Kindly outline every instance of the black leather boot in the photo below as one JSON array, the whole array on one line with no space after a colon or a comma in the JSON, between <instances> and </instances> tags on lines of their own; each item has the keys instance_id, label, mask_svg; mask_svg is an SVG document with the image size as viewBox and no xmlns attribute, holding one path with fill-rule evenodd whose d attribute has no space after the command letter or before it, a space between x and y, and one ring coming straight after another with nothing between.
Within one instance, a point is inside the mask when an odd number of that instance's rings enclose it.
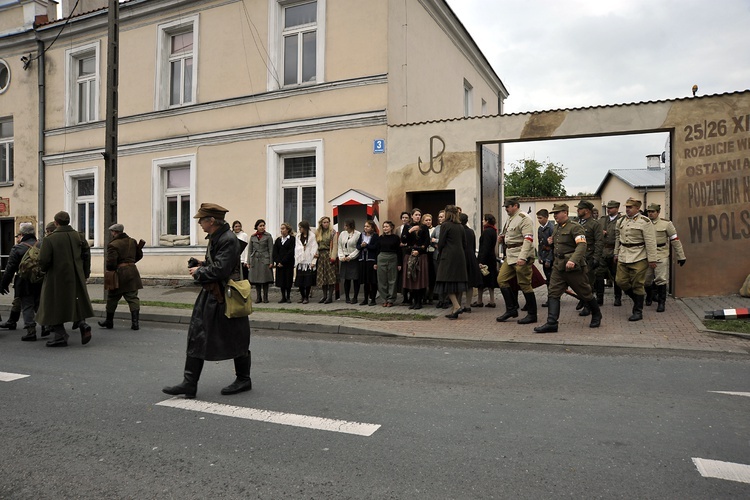
<instances>
[{"instance_id":1,"label":"black leather boot","mask_svg":"<svg viewBox=\"0 0 750 500\"><path fill-rule=\"evenodd\" d=\"M262 296L261 285L256 285L256 298L255 303L258 304L263 302Z\"/></svg>"},{"instance_id":2,"label":"black leather boot","mask_svg":"<svg viewBox=\"0 0 750 500\"><path fill-rule=\"evenodd\" d=\"M134 330L139 330L139 310L134 310L136 311L131 311L131 329Z\"/></svg>"},{"instance_id":3,"label":"black leather boot","mask_svg":"<svg viewBox=\"0 0 750 500\"><path fill-rule=\"evenodd\" d=\"M657 285L657 299L658 303L656 311L659 312L665 312L665 306L667 295L667 285L666 284L662 285Z\"/></svg>"},{"instance_id":4,"label":"black leather boot","mask_svg":"<svg viewBox=\"0 0 750 500\"><path fill-rule=\"evenodd\" d=\"M560 312L560 298L550 298L548 300L548 316L547 321L544 325L534 328L534 333L553 333L558 331L558 320Z\"/></svg>"},{"instance_id":5,"label":"black leather boot","mask_svg":"<svg viewBox=\"0 0 750 500\"><path fill-rule=\"evenodd\" d=\"M604 301L604 280L601 278L597 278L595 282L595 286L596 300L598 305L603 305Z\"/></svg>"},{"instance_id":6,"label":"black leather boot","mask_svg":"<svg viewBox=\"0 0 750 500\"><path fill-rule=\"evenodd\" d=\"M270 284L266 283L262 285L263 297L263 303L269 303L268 295L269 289L269 285Z\"/></svg>"},{"instance_id":7,"label":"black leather boot","mask_svg":"<svg viewBox=\"0 0 750 500\"><path fill-rule=\"evenodd\" d=\"M184 395L186 399L192 399L196 397L197 389L197 384L204 364L204 360L188 356L185 363L183 382L175 386L164 387L162 390L165 394L172 395Z\"/></svg>"},{"instance_id":8,"label":"black leather boot","mask_svg":"<svg viewBox=\"0 0 750 500\"><path fill-rule=\"evenodd\" d=\"M622 304L621 299L622 295L622 291L619 286L615 283L613 287L614 289L614 301L613 305L619 308Z\"/></svg>"},{"instance_id":9,"label":"black leather boot","mask_svg":"<svg viewBox=\"0 0 750 500\"><path fill-rule=\"evenodd\" d=\"M601 311L599 307L598 300L592 298L592 300L587 303L592 315L591 321L589 327L592 328L597 328L601 325L602 316Z\"/></svg>"},{"instance_id":10,"label":"black leather boot","mask_svg":"<svg viewBox=\"0 0 750 500\"><path fill-rule=\"evenodd\" d=\"M505 287L500 289L506 305L506 312L502 315L495 319L499 322L504 322L508 319L518 317L518 307L517 300L515 300L513 296L515 293L517 299L517 293L512 291L509 287Z\"/></svg>"},{"instance_id":11,"label":"black leather boot","mask_svg":"<svg viewBox=\"0 0 750 500\"><path fill-rule=\"evenodd\" d=\"M20 310L16 311L15 310L11 310L10 314L7 321L0 323L0 328L5 329L11 330L15 330L17 326L17 323L20 318L21 312Z\"/></svg>"},{"instance_id":12,"label":"black leather boot","mask_svg":"<svg viewBox=\"0 0 750 500\"><path fill-rule=\"evenodd\" d=\"M627 319L630 321L639 321L643 319L643 308L645 296L639 295L634 295L634 305L632 311L632 315Z\"/></svg>"},{"instance_id":13,"label":"black leather boot","mask_svg":"<svg viewBox=\"0 0 750 500\"><path fill-rule=\"evenodd\" d=\"M644 287L646 292L645 299L645 305L647 306L652 306L655 290L655 285L652 284Z\"/></svg>"},{"instance_id":14,"label":"black leather boot","mask_svg":"<svg viewBox=\"0 0 750 500\"><path fill-rule=\"evenodd\" d=\"M327 292L326 299L324 303L329 304L333 302L334 285L330 285Z\"/></svg>"},{"instance_id":15,"label":"black leather boot","mask_svg":"<svg viewBox=\"0 0 750 500\"><path fill-rule=\"evenodd\" d=\"M113 327L114 312L111 313L107 312L106 315L106 319L103 321L99 321L98 324L101 327L109 329L112 329Z\"/></svg>"},{"instance_id":16,"label":"black leather boot","mask_svg":"<svg viewBox=\"0 0 750 500\"><path fill-rule=\"evenodd\" d=\"M79 321L79 329L81 336L81 342L83 346L90 342L92 336L91 333L91 327L84 321Z\"/></svg>"},{"instance_id":17,"label":"black leather boot","mask_svg":"<svg viewBox=\"0 0 750 500\"><path fill-rule=\"evenodd\" d=\"M526 301L527 312L527 316L517 321L518 324L529 324L537 322L537 304L535 294L533 291L528 293L524 292L524 296Z\"/></svg>"},{"instance_id":18,"label":"black leather boot","mask_svg":"<svg viewBox=\"0 0 750 500\"><path fill-rule=\"evenodd\" d=\"M417 310L418 309L422 309L423 305L424 296L424 292L425 291L421 290L416 292L415 293L416 296L414 300L415 303L413 309Z\"/></svg>"},{"instance_id":19,"label":"black leather boot","mask_svg":"<svg viewBox=\"0 0 750 500\"><path fill-rule=\"evenodd\" d=\"M324 285L321 287L323 293L321 298L319 301L320 304L325 303L327 298L329 286L328 285Z\"/></svg>"},{"instance_id":20,"label":"black leather boot","mask_svg":"<svg viewBox=\"0 0 750 500\"><path fill-rule=\"evenodd\" d=\"M252 390L252 384L250 376L250 365L251 363L250 352L248 351L247 355L234 358L234 362L236 375L236 380L231 384L221 390L221 395L230 395L242 392Z\"/></svg>"},{"instance_id":21,"label":"black leather boot","mask_svg":"<svg viewBox=\"0 0 750 500\"><path fill-rule=\"evenodd\" d=\"M27 332L25 335L21 337L22 342L23 341L35 341L37 340L36 329L36 325L32 326L26 326L25 329Z\"/></svg>"}]
</instances>

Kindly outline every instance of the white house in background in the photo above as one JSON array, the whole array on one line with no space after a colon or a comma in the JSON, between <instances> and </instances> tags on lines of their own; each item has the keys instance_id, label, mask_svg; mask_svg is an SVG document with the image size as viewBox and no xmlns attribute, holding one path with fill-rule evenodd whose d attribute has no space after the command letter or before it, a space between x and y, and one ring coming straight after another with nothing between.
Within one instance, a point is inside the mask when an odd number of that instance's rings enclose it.
<instances>
[{"instance_id":1,"label":"white house in background","mask_svg":"<svg viewBox=\"0 0 750 500\"><path fill-rule=\"evenodd\" d=\"M662 206L662 212L665 207L665 169L662 164L660 155L647 155L647 169L621 169L609 170L595 193L601 200L603 206L611 200L618 200L623 207L626 200L631 197L643 201L642 209L644 210L648 204L656 203Z\"/></svg>"}]
</instances>

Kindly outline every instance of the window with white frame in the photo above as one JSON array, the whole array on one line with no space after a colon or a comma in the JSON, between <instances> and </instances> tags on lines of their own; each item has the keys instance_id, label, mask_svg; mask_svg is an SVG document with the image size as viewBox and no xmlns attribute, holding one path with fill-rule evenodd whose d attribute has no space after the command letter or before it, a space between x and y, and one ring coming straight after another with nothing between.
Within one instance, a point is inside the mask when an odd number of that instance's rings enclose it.
<instances>
[{"instance_id":1,"label":"window with white frame","mask_svg":"<svg viewBox=\"0 0 750 500\"><path fill-rule=\"evenodd\" d=\"M95 246L100 241L97 223L97 201L98 197L97 176L97 167L92 167L67 171L64 173L66 190L65 209L71 216L71 224L84 236L91 246Z\"/></svg>"},{"instance_id":2,"label":"window with white frame","mask_svg":"<svg viewBox=\"0 0 750 500\"><path fill-rule=\"evenodd\" d=\"M308 220L313 228L325 209L323 191L324 179L323 140L311 140L294 143L269 145L267 153L267 186L266 209L268 227L277 227L283 222L287 222L296 230L298 223L302 220Z\"/></svg>"},{"instance_id":3,"label":"window with white frame","mask_svg":"<svg viewBox=\"0 0 750 500\"><path fill-rule=\"evenodd\" d=\"M5 183L11 183L13 180L14 166L14 137L13 120L10 118L0 118L0 184Z\"/></svg>"},{"instance_id":4,"label":"window with white frame","mask_svg":"<svg viewBox=\"0 0 750 500\"><path fill-rule=\"evenodd\" d=\"M68 85L66 91L68 97L67 102L68 124L79 124L92 122L98 120L99 82L99 43L95 42L66 51L66 68Z\"/></svg>"},{"instance_id":5,"label":"window with white frame","mask_svg":"<svg viewBox=\"0 0 750 500\"><path fill-rule=\"evenodd\" d=\"M473 86L466 80L464 78L464 101L463 99L464 107L464 116L468 117L472 115Z\"/></svg>"},{"instance_id":6,"label":"window with white frame","mask_svg":"<svg viewBox=\"0 0 750 500\"><path fill-rule=\"evenodd\" d=\"M157 109L182 106L196 102L197 64L198 16L193 16L185 19L160 25L158 29L159 43L158 47L157 82Z\"/></svg>"},{"instance_id":7,"label":"window with white frame","mask_svg":"<svg viewBox=\"0 0 750 500\"><path fill-rule=\"evenodd\" d=\"M319 83L323 82L323 66L325 50L325 12L326 0L269 0L269 23L270 51L273 63L269 70L269 90L283 87Z\"/></svg>"},{"instance_id":8,"label":"window with white frame","mask_svg":"<svg viewBox=\"0 0 750 500\"><path fill-rule=\"evenodd\" d=\"M4 93L10 85L10 68L4 60L0 59L0 94Z\"/></svg>"},{"instance_id":9,"label":"window with white frame","mask_svg":"<svg viewBox=\"0 0 750 500\"><path fill-rule=\"evenodd\" d=\"M186 246L194 243L193 232L194 222L192 218L194 208L195 176L195 156L189 156L155 160L153 164L155 182L153 188L153 201L155 209L154 238L163 246Z\"/></svg>"}]
</instances>

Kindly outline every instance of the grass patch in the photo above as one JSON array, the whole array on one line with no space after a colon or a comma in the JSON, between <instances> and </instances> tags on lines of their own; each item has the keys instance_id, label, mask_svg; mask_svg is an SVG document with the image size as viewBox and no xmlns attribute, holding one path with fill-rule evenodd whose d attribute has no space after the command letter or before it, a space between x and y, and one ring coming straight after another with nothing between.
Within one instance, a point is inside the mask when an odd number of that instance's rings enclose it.
<instances>
[{"instance_id":1,"label":"grass patch","mask_svg":"<svg viewBox=\"0 0 750 500\"><path fill-rule=\"evenodd\" d=\"M727 332L750 334L750 321L744 320L710 320L703 320L704 325L709 329Z\"/></svg>"},{"instance_id":2,"label":"grass patch","mask_svg":"<svg viewBox=\"0 0 750 500\"><path fill-rule=\"evenodd\" d=\"M383 313L343 309L313 311L309 310L294 308L283 308L257 307L254 311L271 313L292 314L316 316L329 316L359 318L376 321L428 321L434 318L433 316L421 314ZM193 304L167 302L159 301L140 301L141 306L158 307L172 309L193 309ZM98 304L104 304L107 302L101 299L94 299L90 302ZM118 304L126 304L126 302L121 300Z\"/></svg>"}]
</instances>

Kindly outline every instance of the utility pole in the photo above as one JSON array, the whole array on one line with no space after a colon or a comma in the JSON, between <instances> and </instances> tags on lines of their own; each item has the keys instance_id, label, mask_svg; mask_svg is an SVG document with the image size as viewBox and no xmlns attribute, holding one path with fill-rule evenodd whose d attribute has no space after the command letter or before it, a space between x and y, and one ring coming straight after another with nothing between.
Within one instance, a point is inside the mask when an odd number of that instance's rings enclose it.
<instances>
[{"instance_id":1,"label":"utility pole","mask_svg":"<svg viewBox=\"0 0 750 500\"><path fill-rule=\"evenodd\" d=\"M117 160L118 138L118 100L119 62L119 0L109 0L108 11L108 31L106 109L105 138L105 145L104 158L105 162L104 177L104 251L103 267L106 272L106 249L111 239L109 227L117 221ZM107 293L105 289L104 294L106 299Z\"/></svg>"}]
</instances>

